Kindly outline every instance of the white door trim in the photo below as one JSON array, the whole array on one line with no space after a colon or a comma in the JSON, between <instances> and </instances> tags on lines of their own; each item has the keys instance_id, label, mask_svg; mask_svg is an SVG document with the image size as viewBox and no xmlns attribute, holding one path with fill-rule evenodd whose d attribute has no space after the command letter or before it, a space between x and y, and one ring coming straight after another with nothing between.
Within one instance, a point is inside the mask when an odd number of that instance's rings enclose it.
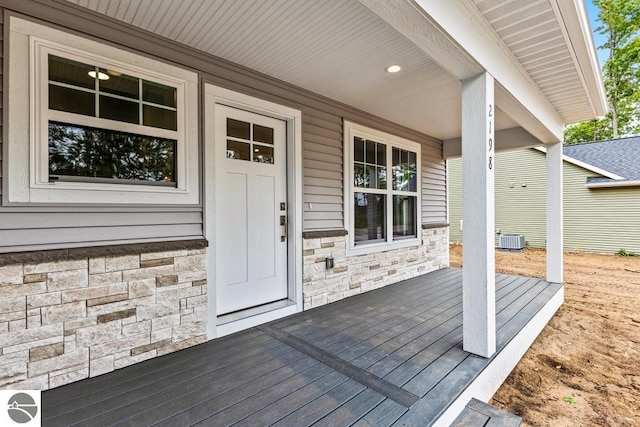
<instances>
[{"instance_id":1,"label":"white door trim","mask_svg":"<svg viewBox=\"0 0 640 427\"><path fill-rule=\"evenodd\" d=\"M205 136L204 147L204 194L205 236L209 243L207 254L207 273L208 281L207 338L212 339L244 329L297 312L302 311L303 304L302 295L302 136L301 128L303 114L298 110L213 85L205 82L204 87L204 132ZM290 305L260 314L219 325L216 307L215 225L215 136L214 121L216 105L224 105L283 120L287 123L287 198L289 221L288 260L288 289Z\"/></svg>"}]
</instances>

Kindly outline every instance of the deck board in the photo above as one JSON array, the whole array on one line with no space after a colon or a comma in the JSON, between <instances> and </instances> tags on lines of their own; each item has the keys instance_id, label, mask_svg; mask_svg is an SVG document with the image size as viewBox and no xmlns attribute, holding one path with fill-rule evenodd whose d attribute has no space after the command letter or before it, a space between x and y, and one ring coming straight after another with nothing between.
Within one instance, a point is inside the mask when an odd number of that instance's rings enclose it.
<instances>
[{"instance_id":1,"label":"deck board","mask_svg":"<svg viewBox=\"0 0 640 427\"><path fill-rule=\"evenodd\" d=\"M157 381L141 387L124 387L120 394L113 396L104 396L104 399L91 404L84 405L85 411L81 412L77 411L67 413L52 420L59 425L70 425L77 422L90 420L93 425L104 425L139 414L141 407L150 407L149 417L156 417L166 413L172 414L173 404L188 400L190 402L201 397L213 396L232 390L234 386L241 385L293 363L305 356L278 341L279 346L251 357L247 355L241 360L236 359L236 363L231 366L227 365L214 369L207 369L203 367L194 367L182 370L169 377L157 377Z\"/></svg>"},{"instance_id":2,"label":"deck board","mask_svg":"<svg viewBox=\"0 0 640 427\"><path fill-rule=\"evenodd\" d=\"M445 411L451 401L461 394L492 360L472 355L462 350L462 270L447 268L282 319L226 337L43 393L43 424L48 425L196 425L339 425L380 426L409 423L429 424ZM499 350L505 347L561 287L541 280L498 274L496 278L497 343ZM405 393L412 393L420 400L414 405L407 401L403 404L393 401Z\"/></svg>"},{"instance_id":3,"label":"deck board","mask_svg":"<svg viewBox=\"0 0 640 427\"><path fill-rule=\"evenodd\" d=\"M354 427L367 427L390 426L405 413L409 410L408 409L388 399L379 404L364 416L353 424Z\"/></svg>"},{"instance_id":4,"label":"deck board","mask_svg":"<svg viewBox=\"0 0 640 427\"><path fill-rule=\"evenodd\" d=\"M277 426L284 427L297 426L310 426L345 403L352 399L352 398L366 389L364 386L356 381L349 379L349 380L330 390L326 393L290 414L272 425Z\"/></svg>"},{"instance_id":5,"label":"deck board","mask_svg":"<svg viewBox=\"0 0 640 427\"><path fill-rule=\"evenodd\" d=\"M269 406L263 408L238 422L237 426L245 426L249 427L261 425L270 425L280 420L299 408L318 398L331 389L345 382L349 378L338 372L330 372L330 373L283 397Z\"/></svg>"},{"instance_id":6,"label":"deck board","mask_svg":"<svg viewBox=\"0 0 640 427\"><path fill-rule=\"evenodd\" d=\"M234 355L239 349L249 352L256 346L260 345L261 341L266 341L271 338L255 330L249 330L245 333L233 335L221 338L219 342L207 342L190 348L188 353L176 352L159 357L112 372L107 375L102 375L93 378L89 381L80 381L64 386L66 393L55 393L47 398L47 403L57 409L59 405L69 403L74 400L68 396L76 394L77 399L85 400L87 396L95 393L103 397L107 391L112 388L120 389L129 382L136 382L140 379L156 375L190 365L204 359L214 363Z\"/></svg>"}]
</instances>

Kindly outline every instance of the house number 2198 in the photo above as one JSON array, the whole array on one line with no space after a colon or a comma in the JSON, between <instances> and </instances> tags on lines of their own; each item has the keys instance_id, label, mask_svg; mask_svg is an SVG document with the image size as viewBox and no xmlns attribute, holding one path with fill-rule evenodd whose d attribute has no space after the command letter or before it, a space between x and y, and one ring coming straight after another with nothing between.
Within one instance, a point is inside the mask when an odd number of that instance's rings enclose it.
<instances>
[{"instance_id":1,"label":"house number 2198","mask_svg":"<svg viewBox=\"0 0 640 427\"><path fill-rule=\"evenodd\" d=\"M488 149L489 153L488 162L488 167L491 171L493 167L493 158L492 154L493 146L493 138L492 134L493 130L492 123L493 125L493 105L489 103L488 114L488 123L489 127L488 132Z\"/></svg>"}]
</instances>

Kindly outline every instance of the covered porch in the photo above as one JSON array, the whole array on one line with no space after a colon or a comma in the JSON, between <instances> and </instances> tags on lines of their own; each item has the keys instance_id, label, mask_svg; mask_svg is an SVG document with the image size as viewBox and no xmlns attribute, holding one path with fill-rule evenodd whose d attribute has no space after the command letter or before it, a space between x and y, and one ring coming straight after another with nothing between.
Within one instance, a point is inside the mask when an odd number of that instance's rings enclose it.
<instances>
[{"instance_id":1,"label":"covered porch","mask_svg":"<svg viewBox=\"0 0 640 427\"><path fill-rule=\"evenodd\" d=\"M496 274L496 304L497 352L486 359L463 350L462 306L462 269L447 268L300 313L263 325L106 374L43 392L43 422L47 425L195 425L450 425L473 397L487 401L497 389L562 303L564 286L538 279Z\"/></svg>"}]
</instances>

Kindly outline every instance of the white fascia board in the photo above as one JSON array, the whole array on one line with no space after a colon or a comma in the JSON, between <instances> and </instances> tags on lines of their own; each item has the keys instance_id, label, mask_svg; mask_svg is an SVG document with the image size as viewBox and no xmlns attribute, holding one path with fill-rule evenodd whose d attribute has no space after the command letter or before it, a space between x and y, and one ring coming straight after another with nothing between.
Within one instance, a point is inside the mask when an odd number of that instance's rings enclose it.
<instances>
[{"instance_id":1,"label":"white fascia board","mask_svg":"<svg viewBox=\"0 0 640 427\"><path fill-rule=\"evenodd\" d=\"M554 140L543 140L544 144L562 141L563 131L563 120L501 39L474 5L460 0L435 1L431 0L415 0L416 4L425 11L427 15L437 23L456 44L493 77L509 93L553 135Z\"/></svg>"},{"instance_id":2,"label":"white fascia board","mask_svg":"<svg viewBox=\"0 0 640 427\"><path fill-rule=\"evenodd\" d=\"M565 24L560 26L571 55L584 87L588 94L588 98L595 116L602 116L608 113L608 107L599 63L589 21L583 0L551 0L551 4L558 21Z\"/></svg>"},{"instance_id":3,"label":"white fascia board","mask_svg":"<svg viewBox=\"0 0 640 427\"><path fill-rule=\"evenodd\" d=\"M631 181L625 180L623 181L609 182L587 183L586 186L588 188L602 188L623 187L640 187L640 180Z\"/></svg>"},{"instance_id":4,"label":"white fascia board","mask_svg":"<svg viewBox=\"0 0 640 427\"><path fill-rule=\"evenodd\" d=\"M626 180L626 178L589 164L579 160L563 154L563 161L570 163L582 168L598 174L605 177L615 180ZM537 150L546 154L546 147L533 147L533 149ZM612 186L612 183L606 183L606 186ZM598 184L587 184L587 186L596 185ZM632 181L624 181L627 182L634 182Z\"/></svg>"}]
</instances>

